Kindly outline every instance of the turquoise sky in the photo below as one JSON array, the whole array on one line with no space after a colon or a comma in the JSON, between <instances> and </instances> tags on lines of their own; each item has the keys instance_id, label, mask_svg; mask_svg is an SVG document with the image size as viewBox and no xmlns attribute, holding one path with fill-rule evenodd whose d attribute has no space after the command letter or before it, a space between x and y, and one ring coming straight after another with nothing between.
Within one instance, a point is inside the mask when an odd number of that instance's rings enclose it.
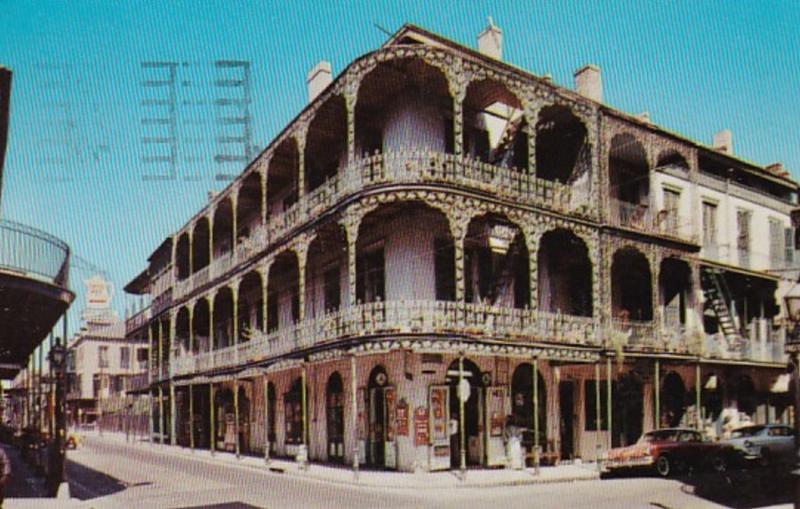
<instances>
[{"instance_id":1,"label":"turquoise sky","mask_svg":"<svg viewBox=\"0 0 800 509\"><path fill-rule=\"evenodd\" d=\"M76 254L107 272L118 289L115 308L123 315L126 303L120 288L146 266L146 258L165 236L182 225L204 203L207 191L224 187L213 175L241 170L236 166L223 168L213 161L215 127L209 101L213 99L213 62L222 59L251 61L252 123L254 146L262 149L306 103L305 73L320 59L331 60L336 74L352 59L379 46L388 36L375 25L392 32L408 21L472 47L489 14L504 33L504 59L536 74L550 73L556 83L571 87L573 70L589 61L602 67L606 103L631 113L649 112L653 122L707 144L716 130L731 128L736 154L760 164L782 161L796 178L800 175L800 31L800 10L795 2L517 1L423 2L186 2L80 1L38 2L0 0L0 63L14 70L11 128L1 215L47 230L68 242ZM195 119L191 141L180 144L181 154L197 160L178 164L176 180L146 181L142 176L155 169L143 161L143 61L186 62L180 99L207 104L196 111L185 105L181 114ZM71 286L80 294L70 321L75 326L82 304L83 280L92 275L92 269L74 268Z\"/></svg>"}]
</instances>

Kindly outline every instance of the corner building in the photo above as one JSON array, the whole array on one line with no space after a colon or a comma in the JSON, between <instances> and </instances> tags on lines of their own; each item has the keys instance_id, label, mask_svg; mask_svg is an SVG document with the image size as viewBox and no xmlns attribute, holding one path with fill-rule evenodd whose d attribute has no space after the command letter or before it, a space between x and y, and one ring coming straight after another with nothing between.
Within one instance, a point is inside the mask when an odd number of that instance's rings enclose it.
<instances>
[{"instance_id":1,"label":"corner building","mask_svg":"<svg viewBox=\"0 0 800 509\"><path fill-rule=\"evenodd\" d=\"M309 73L309 104L226 189L217 195L151 255L148 267L126 290L151 296L146 333L151 345L150 382L152 436L170 445L285 457L307 454L311 461L410 471L506 465L503 432L508 422L522 427L525 450L541 447L543 462L595 457L611 446L630 443L655 426L684 424L719 431L724 417L762 422L790 420L781 298L796 278L792 210L796 207L798 187L778 165L762 168L733 156L731 133L722 132L709 147L603 105L600 69L588 65L575 73L576 90L569 90L500 61L502 33L491 25L479 38L480 51L472 50L407 24L379 49L358 59L334 79L324 62Z\"/></svg>"}]
</instances>

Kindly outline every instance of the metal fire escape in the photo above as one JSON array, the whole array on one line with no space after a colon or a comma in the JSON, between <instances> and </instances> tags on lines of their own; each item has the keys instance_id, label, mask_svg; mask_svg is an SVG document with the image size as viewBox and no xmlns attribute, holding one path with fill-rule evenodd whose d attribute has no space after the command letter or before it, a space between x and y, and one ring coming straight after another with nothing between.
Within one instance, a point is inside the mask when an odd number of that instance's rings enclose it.
<instances>
[{"instance_id":1,"label":"metal fire escape","mask_svg":"<svg viewBox=\"0 0 800 509\"><path fill-rule=\"evenodd\" d=\"M732 301L731 294L724 277L722 270L709 267L702 267L700 272L701 284L706 299L710 304L717 318L720 330L734 348L740 348L742 344L742 337L733 319Z\"/></svg>"}]
</instances>

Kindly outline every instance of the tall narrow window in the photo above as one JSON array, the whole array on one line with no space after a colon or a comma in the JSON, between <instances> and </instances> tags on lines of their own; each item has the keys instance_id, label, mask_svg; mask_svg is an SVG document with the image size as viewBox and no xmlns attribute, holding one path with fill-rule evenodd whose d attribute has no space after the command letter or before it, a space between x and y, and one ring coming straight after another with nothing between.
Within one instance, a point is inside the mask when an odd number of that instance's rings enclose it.
<instances>
[{"instance_id":1,"label":"tall narrow window","mask_svg":"<svg viewBox=\"0 0 800 509\"><path fill-rule=\"evenodd\" d=\"M774 269L778 269L782 268L783 262L785 256L783 224L779 220L771 218L769 220L770 250L770 268Z\"/></svg>"},{"instance_id":2,"label":"tall narrow window","mask_svg":"<svg viewBox=\"0 0 800 509\"><path fill-rule=\"evenodd\" d=\"M793 266L794 258L794 251L795 245L794 232L793 228L784 228L784 262L786 268L790 268Z\"/></svg>"},{"instance_id":3,"label":"tall narrow window","mask_svg":"<svg viewBox=\"0 0 800 509\"><path fill-rule=\"evenodd\" d=\"M278 294L275 292L269 292L268 296L267 311L267 328L268 332L272 332L278 329L279 321L279 311Z\"/></svg>"},{"instance_id":4,"label":"tall narrow window","mask_svg":"<svg viewBox=\"0 0 800 509\"><path fill-rule=\"evenodd\" d=\"M455 299L455 255L453 243L448 239L436 239L434 243L434 263L436 300L443 301L451 301Z\"/></svg>"},{"instance_id":5,"label":"tall narrow window","mask_svg":"<svg viewBox=\"0 0 800 509\"><path fill-rule=\"evenodd\" d=\"M703 248L710 249L716 248L717 242L717 205L709 202L703 202L702 207L703 237Z\"/></svg>"},{"instance_id":6,"label":"tall narrow window","mask_svg":"<svg viewBox=\"0 0 800 509\"><path fill-rule=\"evenodd\" d=\"M739 260L739 264L744 267L749 267L750 261L750 243L751 211L741 209L737 211L737 247Z\"/></svg>"},{"instance_id":7,"label":"tall narrow window","mask_svg":"<svg viewBox=\"0 0 800 509\"><path fill-rule=\"evenodd\" d=\"M108 346L100 346L98 350L98 368L109 368Z\"/></svg>"},{"instance_id":8,"label":"tall narrow window","mask_svg":"<svg viewBox=\"0 0 800 509\"><path fill-rule=\"evenodd\" d=\"M130 347L120 347L120 369L126 370L130 368Z\"/></svg>"},{"instance_id":9,"label":"tall narrow window","mask_svg":"<svg viewBox=\"0 0 800 509\"><path fill-rule=\"evenodd\" d=\"M338 265L324 272L324 308L326 313L339 309L340 305L340 271Z\"/></svg>"},{"instance_id":10,"label":"tall narrow window","mask_svg":"<svg viewBox=\"0 0 800 509\"><path fill-rule=\"evenodd\" d=\"M361 302L365 303L385 300L384 288L385 284L384 277L384 254L383 247L360 255L357 260L357 299Z\"/></svg>"},{"instance_id":11,"label":"tall narrow window","mask_svg":"<svg viewBox=\"0 0 800 509\"><path fill-rule=\"evenodd\" d=\"M664 211L665 215L663 225L667 233L676 234L679 228L679 210L680 192L673 189L663 188L664 206Z\"/></svg>"}]
</instances>

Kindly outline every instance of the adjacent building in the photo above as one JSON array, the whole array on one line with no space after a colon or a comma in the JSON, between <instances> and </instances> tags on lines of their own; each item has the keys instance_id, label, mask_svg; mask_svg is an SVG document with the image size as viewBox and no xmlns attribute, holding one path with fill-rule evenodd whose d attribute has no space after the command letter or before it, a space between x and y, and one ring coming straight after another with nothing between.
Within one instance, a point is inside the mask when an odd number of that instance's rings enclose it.
<instances>
[{"instance_id":1,"label":"adjacent building","mask_svg":"<svg viewBox=\"0 0 800 509\"><path fill-rule=\"evenodd\" d=\"M110 308L110 296L107 291L108 285L101 278L93 278L87 281L87 307L83 314L83 323L78 333L69 341L67 368L68 377L67 410L70 425L77 427L102 427L109 430L125 431L132 421L137 421L137 416L146 413L147 405L131 394L147 373L149 347L146 341L126 336L126 321L118 319ZM134 405L142 411L133 413Z\"/></svg>"},{"instance_id":2,"label":"adjacent building","mask_svg":"<svg viewBox=\"0 0 800 509\"><path fill-rule=\"evenodd\" d=\"M761 422L790 419L782 297L796 281L798 262L791 213L797 206L798 186L780 165L762 167L735 156L731 132L720 132L709 146L656 126L646 115L631 115L604 105L601 70L590 65L577 70L572 91L502 61L502 31L492 24L478 36L478 52L408 24L377 49L354 61L335 78L324 61L308 74L309 103L238 177L160 245L126 291L149 295L152 305L129 326L149 341L152 435L176 445L411 471L505 465L504 430L511 424L522 427L525 449L541 448L541 460L593 459L611 446L632 443L644 430L681 424L719 432L724 422L747 418Z\"/></svg>"}]
</instances>

